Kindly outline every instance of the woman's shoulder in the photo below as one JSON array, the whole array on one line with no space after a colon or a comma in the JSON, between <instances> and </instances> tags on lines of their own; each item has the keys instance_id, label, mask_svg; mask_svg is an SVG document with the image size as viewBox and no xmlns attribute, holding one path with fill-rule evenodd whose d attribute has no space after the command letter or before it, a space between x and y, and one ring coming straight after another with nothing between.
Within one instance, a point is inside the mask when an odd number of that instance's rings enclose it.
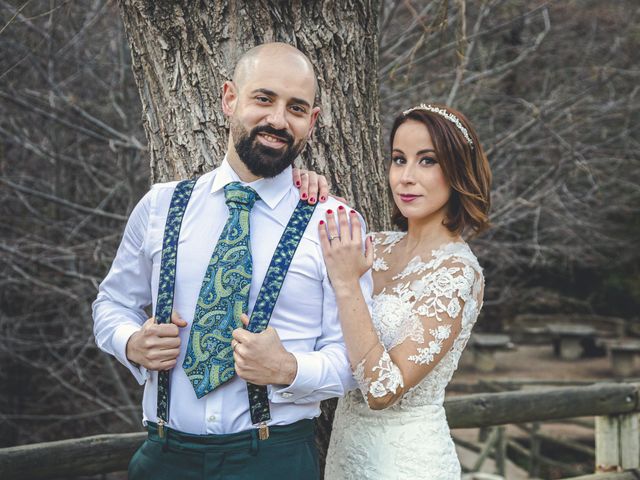
<instances>
[{"instance_id":1,"label":"woman's shoulder","mask_svg":"<svg viewBox=\"0 0 640 480\"><path fill-rule=\"evenodd\" d=\"M470 294L480 302L483 295L485 282L483 270L469 245L465 241L454 242L443 245L436 251L434 251L433 262L434 277L438 277L437 283L442 282L448 278L459 294L468 300L468 294Z\"/></svg>"},{"instance_id":2,"label":"woman's shoulder","mask_svg":"<svg viewBox=\"0 0 640 480\"><path fill-rule=\"evenodd\" d=\"M482 270L476 257L466 242L462 241L454 241L445 243L434 249L412 258L402 272L395 276L393 280L402 279L420 279L433 282L443 282L447 279L452 280L460 276L467 278L472 283L483 283L484 279Z\"/></svg>"},{"instance_id":3,"label":"woman's shoulder","mask_svg":"<svg viewBox=\"0 0 640 480\"><path fill-rule=\"evenodd\" d=\"M442 245L432 252L432 257L437 265L444 264L463 264L472 268L482 275L482 268L479 263L477 258L468 244L464 241L455 241L453 242L449 242Z\"/></svg>"}]
</instances>

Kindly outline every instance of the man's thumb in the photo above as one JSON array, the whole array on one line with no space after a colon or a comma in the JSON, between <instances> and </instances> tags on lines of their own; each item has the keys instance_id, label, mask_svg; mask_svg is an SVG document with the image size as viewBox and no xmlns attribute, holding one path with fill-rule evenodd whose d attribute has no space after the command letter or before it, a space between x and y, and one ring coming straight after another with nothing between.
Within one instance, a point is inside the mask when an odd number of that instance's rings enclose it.
<instances>
[{"instance_id":1,"label":"man's thumb","mask_svg":"<svg viewBox=\"0 0 640 480\"><path fill-rule=\"evenodd\" d=\"M173 310L175 311L172 311L171 319L172 323L178 326L179 327L184 327L188 324L187 323L184 319L181 318L177 311Z\"/></svg>"}]
</instances>

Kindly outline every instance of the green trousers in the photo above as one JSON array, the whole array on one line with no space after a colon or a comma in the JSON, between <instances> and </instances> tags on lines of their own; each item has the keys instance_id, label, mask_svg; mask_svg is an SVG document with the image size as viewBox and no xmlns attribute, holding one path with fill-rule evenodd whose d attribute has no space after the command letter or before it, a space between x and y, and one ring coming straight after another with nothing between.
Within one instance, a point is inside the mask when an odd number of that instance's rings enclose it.
<instances>
[{"instance_id":1,"label":"green trousers","mask_svg":"<svg viewBox=\"0 0 640 480\"><path fill-rule=\"evenodd\" d=\"M215 435L197 435L187 434L171 429L165 429L166 433L164 439L158 436L157 426L150 422L148 426L149 437L135 453L129 464L128 476L129 480L283 480L319 480L319 471L317 453L315 445L314 420L302 420L290 425L270 427L270 437L265 440L259 440L256 429L233 434Z\"/></svg>"}]
</instances>

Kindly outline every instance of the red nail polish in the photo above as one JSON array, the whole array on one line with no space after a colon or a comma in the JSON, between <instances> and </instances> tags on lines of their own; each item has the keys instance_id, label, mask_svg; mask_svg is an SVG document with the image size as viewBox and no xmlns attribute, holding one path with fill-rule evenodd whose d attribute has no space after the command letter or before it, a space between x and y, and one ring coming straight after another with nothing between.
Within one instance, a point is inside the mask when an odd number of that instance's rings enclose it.
<instances>
[{"instance_id":1,"label":"red nail polish","mask_svg":"<svg viewBox=\"0 0 640 480\"><path fill-rule=\"evenodd\" d=\"M321 219L319 223L321 224L319 225L324 225L325 222L322 220Z\"/></svg>"},{"instance_id":2,"label":"red nail polish","mask_svg":"<svg viewBox=\"0 0 640 480\"><path fill-rule=\"evenodd\" d=\"M300 181L296 181L296 186L299 187L301 186L301 182Z\"/></svg>"},{"instance_id":3,"label":"red nail polish","mask_svg":"<svg viewBox=\"0 0 640 480\"><path fill-rule=\"evenodd\" d=\"M333 212L330 208L326 213L330 215L334 213Z\"/></svg>"},{"instance_id":4,"label":"red nail polish","mask_svg":"<svg viewBox=\"0 0 640 480\"><path fill-rule=\"evenodd\" d=\"M338 208L340 210L344 210L344 208L341 204Z\"/></svg>"},{"instance_id":5,"label":"red nail polish","mask_svg":"<svg viewBox=\"0 0 640 480\"><path fill-rule=\"evenodd\" d=\"M311 202L309 203L311 203L315 202L315 198L313 197L311 197L309 201Z\"/></svg>"},{"instance_id":6,"label":"red nail polish","mask_svg":"<svg viewBox=\"0 0 640 480\"><path fill-rule=\"evenodd\" d=\"M351 214L355 214L357 212L355 210L351 210L350 212Z\"/></svg>"},{"instance_id":7,"label":"red nail polish","mask_svg":"<svg viewBox=\"0 0 640 480\"><path fill-rule=\"evenodd\" d=\"M320 199L320 201L325 201L325 197L323 196L321 196Z\"/></svg>"},{"instance_id":8,"label":"red nail polish","mask_svg":"<svg viewBox=\"0 0 640 480\"><path fill-rule=\"evenodd\" d=\"M301 196L302 199L306 199L307 198L307 194L305 193L304 192Z\"/></svg>"}]
</instances>

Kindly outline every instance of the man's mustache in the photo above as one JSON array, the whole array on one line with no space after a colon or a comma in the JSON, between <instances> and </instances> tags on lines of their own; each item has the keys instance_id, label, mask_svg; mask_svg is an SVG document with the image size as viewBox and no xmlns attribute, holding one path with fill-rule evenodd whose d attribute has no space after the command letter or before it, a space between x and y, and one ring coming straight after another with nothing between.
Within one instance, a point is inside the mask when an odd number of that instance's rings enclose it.
<instances>
[{"instance_id":1,"label":"man's mustache","mask_svg":"<svg viewBox=\"0 0 640 480\"><path fill-rule=\"evenodd\" d=\"M262 133L275 136L285 141L288 145L292 145L294 140L293 136L285 130L279 130L267 125L263 126L258 126L251 130L251 140L255 140L258 134Z\"/></svg>"}]
</instances>

